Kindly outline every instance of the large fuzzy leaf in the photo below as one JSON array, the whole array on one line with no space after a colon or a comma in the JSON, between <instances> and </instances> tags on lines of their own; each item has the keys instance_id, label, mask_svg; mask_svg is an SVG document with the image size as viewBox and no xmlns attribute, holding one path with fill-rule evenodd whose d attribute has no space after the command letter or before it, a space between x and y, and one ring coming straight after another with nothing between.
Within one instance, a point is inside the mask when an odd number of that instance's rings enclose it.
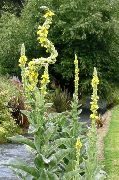
<instances>
[{"instance_id":1,"label":"large fuzzy leaf","mask_svg":"<svg viewBox=\"0 0 119 180\"><path fill-rule=\"evenodd\" d=\"M69 147L71 147L71 145L74 140L74 138L59 138L61 139L56 139L51 145L51 142L48 146L48 143L45 148L44 146L45 150L47 146L47 150L45 152L48 157L48 154L51 154L52 152L57 150L57 148L61 146L62 145L63 145L68 148Z\"/></svg>"},{"instance_id":2,"label":"large fuzzy leaf","mask_svg":"<svg viewBox=\"0 0 119 180\"><path fill-rule=\"evenodd\" d=\"M74 144L75 140L75 138L59 138L61 139L57 139L55 142L55 143L57 146L64 145L67 147L71 147L72 143Z\"/></svg>"},{"instance_id":3,"label":"large fuzzy leaf","mask_svg":"<svg viewBox=\"0 0 119 180\"><path fill-rule=\"evenodd\" d=\"M63 175L62 180L71 180L76 177L76 174L79 178L79 180L82 179L83 180L80 174L78 173L80 173L80 169L76 170L74 170L64 174L64 177Z\"/></svg>"},{"instance_id":4,"label":"large fuzzy leaf","mask_svg":"<svg viewBox=\"0 0 119 180\"><path fill-rule=\"evenodd\" d=\"M54 173L47 172L49 180L59 180L58 176Z\"/></svg>"},{"instance_id":5,"label":"large fuzzy leaf","mask_svg":"<svg viewBox=\"0 0 119 180\"><path fill-rule=\"evenodd\" d=\"M72 149L68 148L70 149L60 149L55 153L48 158L45 158L42 154L38 154L34 161L37 168L38 169L44 168L47 167L47 169L51 170L52 169L58 165L65 157L69 155L70 152L71 154Z\"/></svg>"},{"instance_id":6,"label":"large fuzzy leaf","mask_svg":"<svg viewBox=\"0 0 119 180\"><path fill-rule=\"evenodd\" d=\"M67 149L60 149L54 154L49 158L50 162L49 165L50 163L51 170L53 168L61 162L65 157L69 155L69 153L71 153L73 149L69 148Z\"/></svg>"},{"instance_id":7,"label":"large fuzzy leaf","mask_svg":"<svg viewBox=\"0 0 119 180\"><path fill-rule=\"evenodd\" d=\"M31 176L38 178L40 173L35 167L32 167L25 163L26 162L22 162L15 160L10 160L8 163L4 164L3 165L12 167L18 169L19 169L29 174L29 175L33 175Z\"/></svg>"},{"instance_id":8,"label":"large fuzzy leaf","mask_svg":"<svg viewBox=\"0 0 119 180\"><path fill-rule=\"evenodd\" d=\"M45 132L45 140L47 141L51 139L53 135L54 136L55 136L57 131L57 127L53 125L49 127Z\"/></svg>"},{"instance_id":9,"label":"large fuzzy leaf","mask_svg":"<svg viewBox=\"0 0 119 180\"><path fill-rule=\"evenodd\" d=\"M34 140L34 144L39 154L40 152L41 154L41 144L42 146L45 141L44 136L44 131L43 127L39 127L36 133L35 132Z\"/></svg>"},{"instance_id":10,"label":"large fuzzy leaf","mask_svg":"<svg viewBox=\"0 0 119 180\"><path fill-rule=\"evenodd\" d=\"M36 148L33 141L20 135L17 135L15 136L7 138L11 140L14 142L25 144L29 146L34 149L36 149Z\"/></svg>"},{"instance_id":11,"label":"large fuzzy leaf","mask_svg":"<svg viewBox=\"0 0 119 180\"><path fill-rule=\"evenodd\" d=\"M50 160L46 158L41 154L38 154L36 157L34 162L38 170L39 169L44 168L46 166L50 163Z\"/></svg>"},{"instance_id":12,"label":"large fuzzy leaf","mask_svg":"<svg viewBox=\"0 0 119 180\"><path fill-rule=\"evenodd\" d=\"M44 169L43 170L39 178L37 179L40 180L59 180L58 176L54 173L47 171L49 170Z\"/></svg>"}]
</instances>

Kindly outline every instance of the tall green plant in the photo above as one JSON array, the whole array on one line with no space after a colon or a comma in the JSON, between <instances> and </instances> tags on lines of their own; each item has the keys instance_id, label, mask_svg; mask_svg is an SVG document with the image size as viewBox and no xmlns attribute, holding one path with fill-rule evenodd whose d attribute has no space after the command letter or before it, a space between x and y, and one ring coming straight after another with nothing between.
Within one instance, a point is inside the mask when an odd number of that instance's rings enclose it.
<instances>
[{"instance_id":1,"label":"tall green plant","mask_svg":"<svg viewBox=\"0 0 119 180\"><path fill-rule=\"evenodd\" d=\"M55 14L47 8L43 6L45 13L45 21L43 25L39 26L38 35L38 39L41 45L47 49L47 52L51 54L49 57L45 58L41 57L41 58L34 59L27 64L26 66L27 58L25 54L25 48L22 44L21 56L19 61L22 72L22 79L25 91L26 96L28 101L27 102L30 106L31 111L26 112L30 123L32 127L32 132L34 139L32 140L25 138L22 136L17 136L9 138L16 142L20 142L29 146L35 153L34 160L34 164L30 166L28 164L19 162L9 162L8 166L10 166L19 170L22 170L22 172L18 172L18 176L23 179L44 180L76 180L83 179L87 178L88 165L92 163L92 156L87 158L86 165L86 169L81 167L84 158L86 158L85 150L86 142L86 137L83 133L81 123L79 123L79 117L78 92L79 71L78 64L78 60L76 54L74 63L75 65L75 90L71 107L72 111L68 114L71 116L67 116L63 113L59 114L52 114L48 115L46 110L51 105L45 101L45 96L47 92L47 85L49 81L48 67L50 63L54 63L56 61L57 53L53 44L47 38L49 28L52 21L52 16ZM44 68L43 76L42 74L41 79L41 85L39 90L37 86L38 78L38 72L40 68ZM92 149L91 142L94 146L94 150L95 144L94 140L92 141L89 135L89 143L88 154L89 156ZM91 175L95 170L94 168L90 170ZM92 128L93 130L94 123L92 123ZM97 98L92 96L93 99ZM92 134L94 139L94 134Z\"/></svg>"},{"instance_id":2,"label":"tall green plant","mask_svg":"<svg viewBox=\"0 0 119 180\"><path fill-rule=\"evenodd\" d=\"M24 45L22 46L21 55L19 62L20 62L20 66L22 69L22 79L24 86L25 92L29 103L32 109L32 111L27 113L30 123L32 126L34 130L33 135L34 133L34 141L18 136L16 142L17 140L20 142L24 143L28 145L33 149L34 149L36 153L36 158L35 156L34 163L35 167L30 167L27 165L22 164L18 163L14 164L8 164L13 167L18 168L26 172L26 176L30 176L35 178L32 179L57 179L58 177L58 173L59 169L61 172L61 168L60 166L57 170L56 168L61 162L64 157L68 155L71 149L58 149L59 145L54 142L55 136L57 136L57 132L58 128L57 124L51 124L51 123L45 114L45 109L47 105L44 98L46 93L46 88L47 84L49 81L48 69L48 65L55 62L56 60L57 52L55 49L54 45L47 39L48 31L49 28L52 20L52 16L55 14L47 9L45 9L46 12L44 16L46 20L43 25L44 26L39 26L39 29L37 33L39 37L38 39L42 46L46 48L48 53L52 53L50 57L44 58L34 59L28 63L28 66L26 66L27 59L25 55L25 50ZM40 91L37 87L38 77L38 70L43 67L44 68L44 72L42 76L41 77L41 86ZM25 178L22 174L19 174L20 177Z\"/></svg>"},{"instance_id":3,"label":"tall green plant","mask_svg":"<svg viewBox=\"0 0 119 180\"><path fill-rule=\"evenodd\" d=\"M91 84L93 89L93 92L91 98L92 99L91 106L91 112L92 112L90 116L91 122L91 126L88 133L88 139L87 156L87 160L85 162L86 168L85 175L85 179L88 180L100 179L104 179L106 178L105 174L106 176L105 172L102 171L102 175L101 172L101 166L100 168L98 160L98 156L97 151L98 153L97 144L97 134L96 121L98 118L98 111L97 113L98 107L98 100L99 98L97 94L97 87L99 83L99 78L98 80L97 72L96 68L94 68L93 77Z\"/></svg>"},{"instance_id":4,"label":"tall green plant","mask_svg":"<svg viewBox=\"0 0 119 180\"><path fill-rule=\"evenodd\" d=\"M28 145L34 150L36 155L34 161L34 166L29 166L19 162L14 163L10 162L9 165L15 168L20 169L26 173L26 175L21 174L23 173L18 173L19 177L23 178L23 179L27 178L36 179L62 179L66 180L68 177L71 179L81 175L78 173L80 173L78 165L79 165L79 153L77 152L78 143L75 148L75 145L80 132L80 126L76 127L76 116L78 123L77 110L77 101L75 106L75 100L73 103L71 115L72 119L69 120L65 115L62 114L58 115L57 113L55 117L51 116L51 117L46 114L46 110L49 105L45 101L45 96L47 92L47 85L49 81L48 66L50 63L54 63L56 60L57 52L53 44L47 39L48 31L51 23L52 17L55 14L46 8L44 17L46 19L43 26L39 26L39 29L37 33L39 37L37 38L43 47L47 48L47 52L52 54L48 58L43 58L34 59L27 64L26 66L27 58L25 54L25 48L22 44L21 56L19 62L20 62L20 66L22 70L22 79L27 99L32 111L26 113L33 130L34 141L30 140L21 136L17 136L10 139L16 142L20 142ZM43 67L45 71L41 77L41 85L40 89L37 88L38 76L38 70ZM76 57L77 69L75 83L76 87L78 87L78 61ZM75 99L76 97L78 92L75 92Z\"/></svg>"}]
</instances>

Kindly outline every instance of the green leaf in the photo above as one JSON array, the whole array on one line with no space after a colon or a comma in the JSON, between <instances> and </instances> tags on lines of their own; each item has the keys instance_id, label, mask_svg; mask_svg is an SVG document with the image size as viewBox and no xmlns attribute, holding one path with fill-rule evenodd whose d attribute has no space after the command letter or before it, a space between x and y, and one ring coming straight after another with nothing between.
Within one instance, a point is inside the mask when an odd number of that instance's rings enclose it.
<instances>
[{"instance_id":1,"label":"green leaf","mask_svg":"<svg viewBox=\"0 0 119 180\"><path fill-rule=\"evenodd\" d=\"M58 176L54 173L48 172L47 172L49 180L59 180Z\"/></svg>"},{"instance_id":2,"label":"green leaf","mask_svg":"<svg viewBox=\"0 0 119 180\"><path fill-rule=\"evenodd\" d=\"M75 139L73 138L59 138L61 139L57 139L55 142L55 143L57 146L64 145L67 147L71 147L72 143L75 144L72 142L75 142Z\"/></svg>"},{"instance_id":3,"label":"green leaf","mask_svg":"<svg viewBox=\"0 0 119 180\"><path fill-rule=\"evenodd\" d=\"M49 158L50 162L51 163L49 163L51 168L53 168L61 162L65 157L69 155L69 153L71 153L73 149L69 148L67 149L61 149L59 150Z\"/></svg>"},{"instance_id":4,"label":"green leaf","mask_svg":"<svg viewBox=\"0 0 119 180\"><path fill-rule=\"evenodd\" d=\"M68 172L73 171L75 168L76 164L76 160L72 159L70 161L69 159L68 165L66 167L65 171Z\"/></svg>"},{"instance_id":5,"label":"green leaf","mask_svg":"<svg viewBox=\"0 0 119 180\"><path fill-rule=\"evenodd\" d=\"M36 157L34 162L38 170L39 169L43 168L50 163L50 160L46 158L41 154L38 154Z\"/></svg>"},{"instance_id":6,"label":"green leaf","mask_svg":"<svg viewBox=\"0 0 119 180\"><path fill-rule=\"evenodd\" d=\"M48 175L46 169L43 169L43 170L40 175L39 180L49 180Z\"/></svg>"},{"instance_id":7,"label":"green leaf","mask_svg":"<svg viewBox=\"0 0 119 180\"><path fill-rule=\"evenodd\" d=\"M75 177L76 177L76 174L79 178L77 179L80 180L81 175L78 173L80 173L80 169L76 170L74 170L64 174L64 175L62 179L63 180L70 180Z\"/></svg>"},{"instance_id":8,"label":"green leaf","mask_svg":"<svg viewBox=\"0 0 119 180\"><path fill-rule=\"evenodd\" d=\"M74 140L74 138L59 138L61 139L56 139L55 142L53 142L52 146L51 143L48 147L47 145L47 150L46 155L48 155L57 150L57 148L61 146L62 145L63 145L68 148L70 148L72 143ZM73 144L74 144L74 143L73 142Z\"/></svg>"},{"instance_id":9,"label":"green leaf","mask_svg":"<svg viewBox=\"0 0 119 180\"><path fill-rule=\"evenodd\" d=\"M34 144L38 152L41 153L41 145L45 142L44 135L44 131L43 127L39 127L37 132L35 133L34 140Z\"/></svg>"},{"instance_id":10,"label":"green leaf","mask_svg":"<svg viewBox=\"0 0 119 180\"><path fill-rule=\"evenodd\" d=\"M45 140L47 141L51 139L52 137L53 135L54 137L57 131L57 127L53 125L49 127L45 132Z\"/></svg>"},{"instance_id":11,"label":"green leaf","mask_svg":"<svg viewBox=\"0 0 119 180\"><path fill-rule=\"evenodd\" d=\"M34 162L36 167L38 168L36 169L44 168L44 162L42 157L39 153L35 158Z\"/></svg>"},{"instance_id":12,"label":"green leaf","mask_svg":"<svg viewBox=\"0 0 119 180\"><path fill-rule=\"evenodd\" d=\"M8 139L13 141L14 142L25 144L29 146L34 149L36 149L36 148L33 141L20 135L15 135L17 136L9 137Z\"/></svg>"},{"instance_id":13,"label":"green leaf","mask_svg":"<svg viewBox=\"0 0 119 180\"><path fill-rule=\"evenodd\" d=\"M34 176L32 177L37 177L38 178L40 173L39 172L35 167L32 167L25 163L26 162L22 162L15 160L9 160L11 161L6 164L3 165L9 166L14 168L19 169L29 174L30 175Z\"/></svg>"},{"instance_id":14,"label":"green leaf","mask_svg":"<svg viewBox=\"0 0 119 180\"><path fill-rule=\"evenodd\" d=\"M39 180L59 180L58 176L54 173L47 171L49 170L44 169L43 170L40 176Z\"/></svg>"}]
</instances>

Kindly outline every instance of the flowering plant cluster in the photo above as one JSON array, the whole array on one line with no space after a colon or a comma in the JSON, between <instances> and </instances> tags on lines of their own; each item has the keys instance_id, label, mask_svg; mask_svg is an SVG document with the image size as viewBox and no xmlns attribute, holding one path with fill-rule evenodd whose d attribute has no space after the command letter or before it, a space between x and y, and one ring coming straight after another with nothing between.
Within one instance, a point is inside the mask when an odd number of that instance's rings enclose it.
<instances>
[{"instance_id":1,"label":"flowering plant cluster","mask_svg":"<svg viewBox=\"0 0 119 180\"><path fill-rule=\"evenodd\" d=\"M49 64L52 64L56 62L56 58L58 54L52 42L51 42L47 39L48 31L52 22L52 16L55 14L49 10L46 10L44 17L46 19L43 25L38 27L37 36L38 34L38 40L42 47L46 48L46 52L50 53L51 54L49 57L45 58L43 57L35 59L35 58L26 65L27 59L26 55L25 54L25 49L24 44L22 45L21 52L21 56L19 60L20 66L22 70L22 75L23 79L22 80L24 85L25 91L27 94L27 95L32 93L35 89L37 85L38 81L38 71L43 67L45 68L44 73L41 78L42 78L41 83L41 91L42 95L45 95L46 93L46 87L49 82L49 78L48 69Z\"/></svg>"},{"instance_id":2,"label":"flowering plant cluster","mask_svg":"<svg viewBox=\"0 0 119 180\"><path fill-rule=\"evenodd\" d=\"M89 142L88 140L89 148L88 152L85 147L86 146L87 138L85 130L84 131L81 124L79 121L79 113L80 115L78 100L78 89L79 75L78 60L76 54L74 63L75 65L75 90L72 101L71 106L71 112L63 113L48 114L47 109L51 104L45 102L45 96L47 92L47 85L49 82L49 78L48 67L50 63L55 63L57 55L58 55L53 44L47 38L49 29L52 21L52 16L55 14L48 9L47 8L44 16L45 20L43 26L39 26L37 34L39 35L38 40L41 45L48 50L46 51L51 54L49 58L42 58L34 59L26 65L27 59L25 55L25 50L24 45L22 45L21 56L20 60L19 60L22 71L22 79L25 91L26 96L31 109L26 112L31 126L32 127L30 132L33 136L33 140L31 140L22 136L17 136L10 138L16 142L20 142L29 146L35 154L34 160L34 164L30 166L30 165L24 163L18 162L11 162L7 165L21 170L26 174L18 172L18 176L22 179L43 180L78 180L82 179L89 180L93 180L90 178L95 177L95 167L90 170L92 175L87 179L88 172L90 163L92 163L92 153L91 158L88 156L91 152L91 136L89 136ZM44 72L41 77L40 90L37 86L39 71L43 66ZM92 145L96 145L95 141L93 141ZM97 89L96 88L95 93L96 96ZM91 133L94 139L94 134ZM85 158L85 163L83 162ZM96 114L96 111L93 112Z\"/></svg>"}]
</instances>

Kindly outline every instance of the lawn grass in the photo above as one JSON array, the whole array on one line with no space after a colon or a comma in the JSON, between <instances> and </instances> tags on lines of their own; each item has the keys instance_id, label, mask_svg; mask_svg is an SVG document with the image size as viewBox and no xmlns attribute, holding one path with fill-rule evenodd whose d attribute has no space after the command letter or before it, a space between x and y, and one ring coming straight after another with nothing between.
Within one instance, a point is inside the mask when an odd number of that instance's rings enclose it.
<instances>
[{"instance_id":1,"label":"lawn grass","mask_svg":"<svg viewBox=\"0 0 119 180\"><path fill-rule=\"evenodd\" d=\"M112 111L111 123L110 124L109 130L106 137L105 138L105 142L104 140L105 146L104 150L105 162L105 169L109 176L108 179L111 180L119 180L119 105L115 107L114 108Z\"/></svg>"}]
</instances>

